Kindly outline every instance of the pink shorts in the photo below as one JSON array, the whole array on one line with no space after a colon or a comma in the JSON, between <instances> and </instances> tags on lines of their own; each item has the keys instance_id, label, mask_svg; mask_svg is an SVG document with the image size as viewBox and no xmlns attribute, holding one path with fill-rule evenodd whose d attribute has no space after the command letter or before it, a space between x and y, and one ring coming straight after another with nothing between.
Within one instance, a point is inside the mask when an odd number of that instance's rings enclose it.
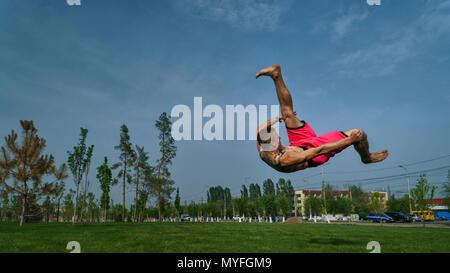
<instances>
[{"instance_id":1,"label":"pink shorts","mask_svg":"<svg viewBox=\"0 0 450 273\"><path fill-rule=\"evenodd\" d=\"M297 128L290 128L286 127L288 136L290 142L290 146L295 146L300 147L306 150L310 148L318 147L325 144L338 141L347 137L345 133L341 131L328 132L320 136L317 136L311 127L304 121L301 121L305 124L301 127ZM328 154L318 156L309 161L309 167L316 167L323 164L336 154L339 153L350 145L347 146L336 151Z\"/></svg>"}]
</instances>

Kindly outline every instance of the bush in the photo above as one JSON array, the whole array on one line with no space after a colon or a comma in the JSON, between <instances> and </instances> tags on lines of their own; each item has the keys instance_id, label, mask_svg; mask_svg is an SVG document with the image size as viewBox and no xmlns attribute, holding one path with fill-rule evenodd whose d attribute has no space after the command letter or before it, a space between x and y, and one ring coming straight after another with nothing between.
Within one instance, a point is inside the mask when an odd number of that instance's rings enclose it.
<instances>
[{"instance_id":1,"label":"bush","mask_svg":"<svg viewBox=\"0 0 450 273\"><path fill-rule=\"evenodd\" d=\"M368 216L368 213L366 212L359 212L358 214L360 219L363 219Z\"/></svg>"}]
</instances>

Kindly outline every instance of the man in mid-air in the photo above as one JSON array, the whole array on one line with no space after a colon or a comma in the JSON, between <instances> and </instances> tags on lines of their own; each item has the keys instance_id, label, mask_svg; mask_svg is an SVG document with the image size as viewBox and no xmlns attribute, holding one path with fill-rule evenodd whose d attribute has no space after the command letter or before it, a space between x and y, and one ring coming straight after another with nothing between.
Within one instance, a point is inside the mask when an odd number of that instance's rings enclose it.
<instances>
[{"instance_id":1,"label":"man in mid-air","mask_svg":"<svg viewBox=\"0 0 450 273\"><path fill-rule=\"evenodd\" d=\"M257 147L261 159L273 168L279 171L288 173L297 171L312 167L316 167L325 163L332 157L346 148L352 145L359 154L362 162L366 164L379 162L384 160L389 155L387 150L374 153L369 153L369 146L365 132L359 129L353 129L345 132L341 131L336 131L317 136L310 126L304 121L297 118L293 108L292 98L283 80L279 64L273 66L260 70L256 75L257 78L263 75L273 79L281 109L282 115L266 122L258 127L257 132ZM280 138L271 126L284 119L290 144L288 147L281 144Z\"/></svg>"}]
</instances>

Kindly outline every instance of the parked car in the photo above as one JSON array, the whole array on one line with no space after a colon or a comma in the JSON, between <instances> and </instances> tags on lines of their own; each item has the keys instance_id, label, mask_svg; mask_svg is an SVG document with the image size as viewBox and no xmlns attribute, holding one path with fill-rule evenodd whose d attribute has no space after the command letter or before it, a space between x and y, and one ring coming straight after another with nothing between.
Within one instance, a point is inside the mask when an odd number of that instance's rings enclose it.
<instances>
[{"instance_id":1,"label":"parked car","mask_svg":"<svg viewBox=\"0 0 450 273\"><path fill-rule=\"evenodd\" d=\"M367 220L378 223L385 223L394 222L393 218L384 213L370 213L369 216L368 216L364 219Z\"/></svg>"},{"instance_id":2,"label":"parked car","mask_svg":"<svg viewBox=\"0 0 450 273\"><path fill-rule=\"evenodd\" d=\"M277 216L273 218L275 219L272 221L277 222L282 222L283 218L281 216Z\"/></svg>"},{"instance_id":3,"label":"parked car","mask_svg":"<svg viewBox=\"0 0 450 273\"><path fill-rule=\"evenodd\" d=\"M450 212L435 212L434 214L435 218L433 219L437 220L441 220L439 221L443 220L445 221L446 220L450 220Z\"/></svg>"},{"instance_id":4,"label":"parked car","mask_svg":"<svg viewBox=\"0 0 450 273\"><path fill-rule=\"evenodd\" d=\"M411 217L400 212L386 212L385 214L389 216L393 219L394 222L412 222L412 218Z\"/></svg>"},{"instance_id":5,"label":"parked car","mask_svg":"<svg viewBox=\"0 0 450 273\"><path fill-rule=\"evenodd\" d=\"M249 219L244 216L234 216L233 219L235 221L245 222L248 221L248 220Z\"/></svg>"},{"instance_id":6,"label":"parked car","mask_svg":"<svg viewBox=\"0 0 450 273\"><path fill-rule=\"evenodd\" d=\"M190 221L190 216L187 214L183 214L180 216L180 220L183 221Z\"/></svg>"},{"instance_id":7,"label":"parked car","mask_svg":"<svg viewBox=\"0 0 450 273\"><path fill-rule=\"evenodd\" d=\"M314 216L311 218L309 218L309 221L315 221L313 222L322 221L322 217L320 216Z\"/></svg>"},{"instance_id":8,"label":"parked car","mask_svg":"<svg viewBox=\"0 0 450 273\"><path fill-rule=\"evenodd\" d=\"M419 216L415 214L410 214L408 215L412 220L412 222L417 222L421 220Z\"/></svg>"}]
</instances>

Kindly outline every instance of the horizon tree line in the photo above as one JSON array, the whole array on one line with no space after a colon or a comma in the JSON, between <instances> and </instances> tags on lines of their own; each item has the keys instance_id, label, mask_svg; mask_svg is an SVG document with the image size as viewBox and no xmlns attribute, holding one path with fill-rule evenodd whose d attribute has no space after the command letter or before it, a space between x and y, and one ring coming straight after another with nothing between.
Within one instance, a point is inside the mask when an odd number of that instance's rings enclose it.
<instances>
[{"instance_id":1,"label":"horizon tree line","mask_svg":"<svg viewBox=\"0 0 450 273\"><path fill-rule=\"evenodd\" d=\"M257 218L261 217L290 216L295 215L295 191L290 180L280 178L276 184L270 179L263 180L262 187L257 183L251 183L248 187L242 184L239 196L231 197L230 189L219 186L210 187L206 193L207 198L205 204L203 201L199 204L193 201L180 207L179 213L186 213L193 217L228 217L241 216ZM304 204L305 216L319 216L326 213L334 215L339 214L349 215L357 213L361 219L371 212L377 212L394 211L409 214L409 196L405 195L399 198L391 194L387 202L383 203L378 192L365 192L360 185L352 185L348 187L349 195L341 196L337 190L331 184L325 184L320 197L310 193L306 198ZM416 186L412 191L411 199L415 210L425 210L430 208L429 200L434 198L436 187L429 184L424 173L417 180ZM444 186L444 193L448 201L450 194L450 170L449 172L448 181ZM298 211L298 216L302 213Z\"/></svg>"}]
</instances>

